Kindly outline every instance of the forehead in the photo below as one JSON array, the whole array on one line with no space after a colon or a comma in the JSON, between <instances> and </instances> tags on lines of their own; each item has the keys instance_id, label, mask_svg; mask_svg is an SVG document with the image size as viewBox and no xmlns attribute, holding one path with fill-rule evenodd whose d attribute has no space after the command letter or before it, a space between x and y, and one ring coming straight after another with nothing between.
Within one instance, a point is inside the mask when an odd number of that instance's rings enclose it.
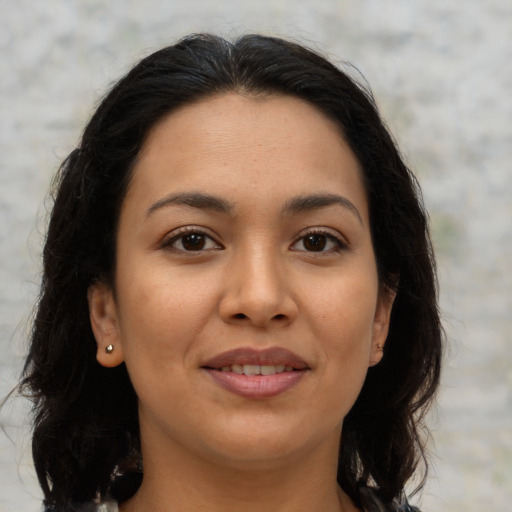
<instances>
[{"instance_id":1,"label":"forehead","mask_svg":"<svg viewBox=\"0 0 512 512\"><path fill-rule=\"evenodd\" d=\"M155 149L160 149L170 143L185 140L199 142L203 141L214 142L224 145L235 137L237 143L255 144L262 143L283 142L283 137L287 138L290 144L301 142L307 145L319 142L312 139L313 131L320 137L328 132L340 143L345 144L341 127L315 106L304 100L293 96L273 94L244 94L233 92L227 92L205 97L195 102L181 106L164 117L151 129L141 151L142 158ZM180 149L176 144L174 150Z\"/></svg>"},{"instance_id":2,"label":"forehead","mask_svg":"<svg viewBox=\"0 0 512 512\"><path fill-rule=\"evenodd\" d=\"M162 194L196 189L217 195L233 195L236 200L262 200L267 193L277 198L286 194L303 195L313 191L330 192L334 189L357 196L353 199L365 202L365 195L358 161L343 137L341 128L313 105L295 97L278 95L248 96L225 92L179 108L162 119L150 132L138 157L128 194L149 195L155 200Z\"/></svg>"}]
</instances>

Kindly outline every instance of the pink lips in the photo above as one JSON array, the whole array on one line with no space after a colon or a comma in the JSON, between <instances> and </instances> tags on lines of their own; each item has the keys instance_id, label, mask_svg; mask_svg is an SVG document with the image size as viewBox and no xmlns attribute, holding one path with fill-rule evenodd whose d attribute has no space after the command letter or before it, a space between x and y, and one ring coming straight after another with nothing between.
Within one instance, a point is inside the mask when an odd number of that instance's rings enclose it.
<instances>
[{"instance_id":1,"label":"pink lips","mask_svg":"<svg viewBox=\"0 0 512 512\"><path fill-rule=\"evenodd\" d=\"M257 350L249 348L236 349L220 354L205 362L202 368L209 374L216 383L226 390L238 395L249 398L269 398L282 393L299 383L308 369L308 365L295 354L288 350L278 347L261 350ZM221 368L234 365L285 366L294 370L268 375L249 375L241 374L230 371L221 371Z\"/></svg>"}]
</instances>

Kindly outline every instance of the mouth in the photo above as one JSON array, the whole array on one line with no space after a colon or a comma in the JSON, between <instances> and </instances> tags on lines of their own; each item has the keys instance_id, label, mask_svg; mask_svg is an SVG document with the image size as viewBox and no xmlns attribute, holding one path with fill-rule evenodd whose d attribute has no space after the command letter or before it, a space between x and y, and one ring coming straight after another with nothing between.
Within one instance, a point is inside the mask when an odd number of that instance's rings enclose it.
<instances>
[{"instance_id":1,"label":"mouth","mask_svg":"<svg viewBox=\"0 0 512 512\"><path fill-rule=\"evenodd\" d=\"M302 371L289 365L280 364L276 365L243 364L233 364L217 368L207 368L209 369L224 372L230 372L235 374L248 376L253 375L261 375L266 376L278 374L285 372Z\"/></svg>"},{"instance_id":2,"label":"mouth","mask_svg":"<svg viewBox=\"0 0 512 512\"><path fill-rule=\"evenodd\" d=\"M306 372L310 369L307 363L291 351L281 348L274 348L259 350L245 348L243 349L235 349L218 355L206 362L202 367L210 376L217 385L230 392L248 398L269 398L283 393L298 384Z\"/></svg>"},{"instance_id":3,"label":"mouth","mask_svg":"<svg viewBox=\"0 0 512 512\"><path fill-rule=\"evenodd\" d=\"M239 348L224 352L215 356L204 363L203 368L214 370L239 374L252 375L271 375L285 372L309 369L309 365L296 354L285 348L275 347L265 349Z\"/></svg>"}]
</instances>

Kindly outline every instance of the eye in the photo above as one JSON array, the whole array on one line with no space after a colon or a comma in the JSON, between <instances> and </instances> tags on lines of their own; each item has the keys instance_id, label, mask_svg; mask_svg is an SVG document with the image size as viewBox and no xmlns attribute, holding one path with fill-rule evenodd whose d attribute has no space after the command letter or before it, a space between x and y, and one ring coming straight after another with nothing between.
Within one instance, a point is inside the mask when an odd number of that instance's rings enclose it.
<instances>
[{"instance_id":1,"label":"eye","mask_svg":"<svg viewBox=\"0 0 512 512\"><path fill-rule=\"evenodd\" d=\"M336 252L346 247L346 244L339 238L329 233L318 231L320 232L311 232L307 233L301 237L291 246L292 250L301 251L322 253L329 252Z\"/></svg>"},{"instance_id":2,"label":"eye","mask_svg":"<svg viewBox=\"0 0 512 512\"><path fill-rule=\"evenodd\" d=\"M198 252L222 248L214 239L205 233L196 229L187 229L185 230L181 230L163 243L164 248L177 251L190 252Z\"/></svg>"}]
</instances>

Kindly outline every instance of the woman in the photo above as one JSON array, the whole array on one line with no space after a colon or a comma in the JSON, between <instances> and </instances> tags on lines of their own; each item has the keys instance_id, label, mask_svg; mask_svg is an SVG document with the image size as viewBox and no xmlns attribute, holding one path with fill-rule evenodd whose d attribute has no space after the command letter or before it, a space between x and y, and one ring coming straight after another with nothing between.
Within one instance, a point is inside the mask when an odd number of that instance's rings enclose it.
<instances>
[{"instance_id":1,"label":"woman","mask_svg":"<svg viewBox=\"0 0 512 512\"><path fill-rule=\"evenodd\" d=\"M47 510L189 511L193 510L352 511L409 510L403 488L424 458L421 419L438 386L442 337L437 305L434 259L419 190L378 115L370 94L322 57L296 44L265 36L245 36L233 43L208 35L196 35L148 56L132 69L103 100L85 129L81 142L62 165L55 183L55 200L45 245L43 282L22 386L34 399L35 417L33 455Z\"/></svg>"}]
</instances>

